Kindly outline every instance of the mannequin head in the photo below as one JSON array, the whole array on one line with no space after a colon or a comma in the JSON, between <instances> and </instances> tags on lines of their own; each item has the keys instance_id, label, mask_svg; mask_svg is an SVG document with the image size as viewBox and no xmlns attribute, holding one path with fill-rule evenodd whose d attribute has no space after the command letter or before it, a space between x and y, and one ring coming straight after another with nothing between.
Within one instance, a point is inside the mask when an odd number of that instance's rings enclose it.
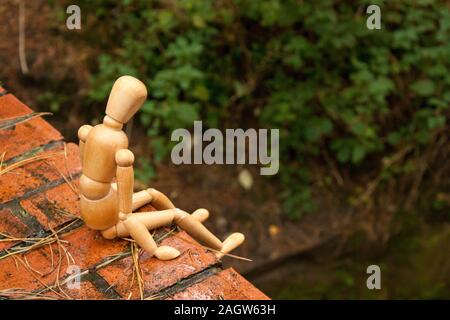
<instances>
[{"instance_id":1,"label":"mannequin head","mask_svg":"<svg viewBox=\"0 0 450 320\"><path fill-rule=\"evenodd\" d=\"M110 126L114 126L114 122L125 124L135 114L145 101L147 96L147 91L145 85L139 80L130 76L122 76L116 80L113 86L107 103L106 112L107 117L104 120L104 124Z\"/></svg>"}]
</instances>

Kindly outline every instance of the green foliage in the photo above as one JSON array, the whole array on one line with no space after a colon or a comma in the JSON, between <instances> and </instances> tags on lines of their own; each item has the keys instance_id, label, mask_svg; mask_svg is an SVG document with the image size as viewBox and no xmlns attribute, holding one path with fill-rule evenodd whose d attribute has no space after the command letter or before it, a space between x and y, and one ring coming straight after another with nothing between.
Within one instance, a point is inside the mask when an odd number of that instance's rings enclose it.
<instances>
[{"instance_id":1,"label":"green foliage","mask_svg":"<svg viewBox=\"0 0 450 320\"><path fill-rule=\"evenodd\" d=\"M155 178L156 174L155 169L149 160L149 159L140 157L139 159L138 157L137 165L134 172L135 176L136 179L142 181L147 182Z\"/></svg>"},{"instance_id":2,"label":"green foliage","mask_svg":"<svg viewBox=\"0 0 450 320\"><path fill-rule=\"evenodd\" d=\"M240 0L228 1L192 0L178 1L100 0L78 2L91 18L98 17L89 25L90 41L103 52L98 61L98 70L92 78L90 96L94 101L104 101L115 78L123 74L136 75L148 84L150 98L142 110L139 121L147 128L157 158L161 159L168 152L170 131L179 127L192 127L193 120L202 119L207 126L244 127L251 123L270 128L280 128L281 137L280 156L281 163L280 180L285 189L283 196L287 213L294 217L313 209L307 164L312 161L326 148L341 165L362 166L365 160L385 154L393 154L405 144L413 144L418 151L432 139L434 133L446 126L446 114L450 99L450 9L443 0L413 1L376 1L382 12L382 30L366 29L365 1L350 1Z\"/></svg>"},{"instance_id":3,"label":"green foliage","mask_svg":"<svg viewBox=\"0 0 450 320\"><path fill-rule=\"evenodd\" d=\"M45 105L49 111L53 112L59 112L61 108L61 106L65 103L67 103L68 97L68 96L61 93L56 93L52 91L46 91L39 95L38 100L37 98L38 103Z\"/></svg>"}]
</instances>

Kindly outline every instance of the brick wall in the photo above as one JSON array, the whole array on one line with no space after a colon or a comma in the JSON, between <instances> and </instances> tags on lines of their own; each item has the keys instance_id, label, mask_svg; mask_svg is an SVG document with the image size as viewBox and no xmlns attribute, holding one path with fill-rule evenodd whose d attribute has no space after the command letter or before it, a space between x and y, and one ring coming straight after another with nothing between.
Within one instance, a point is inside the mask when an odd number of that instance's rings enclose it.
<instances>
[{"instance_id":1,"label":"brick wall","mask_svg":"<svg viewBox=\"0 0 450 320\"><path fill-rule=\"evenodd\" d=\"M138 258L143 282L137 280L130 242L123 240L105 240L98 232L88 229L79 218L78 181L81 170L77 145L65 142L59 132L15 97L0 86L0 298L19 299L140 299L143 292L143 298L156 299L269 299L232 268L224 270L215 255L203 248L184 232L168 227L156 231L155 236L159 243L176 247L182 253L176 260L162 262L143 253ZM73 266L79 267L81 278L80 289L68 286L72 282L74 271ZM148 205L141 210L153 210Z\"/></svg>"}]
</instances>

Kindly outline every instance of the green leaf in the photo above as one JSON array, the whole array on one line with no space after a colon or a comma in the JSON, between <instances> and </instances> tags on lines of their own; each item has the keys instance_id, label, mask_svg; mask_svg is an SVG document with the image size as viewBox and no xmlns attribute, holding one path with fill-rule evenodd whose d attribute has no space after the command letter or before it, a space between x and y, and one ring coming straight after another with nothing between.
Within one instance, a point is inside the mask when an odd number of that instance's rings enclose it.
<instances>
[{"instance_id":1,"label":"green leaf","mask_svg":"<svg viewBox=\"0 0 450 320\"><path fill-rule=\"evenodd\" d=\"M322 136L331 132L333 127L332 123L329 119L325 118L313 117L313 118L307 121L306 120L305 136L308 141L315 141L319 140Z\"/></svg>"},{"instance_id":2,"label":"green leaf","mask_svg":"<svg viewBox=\"0 0 450 320\"><path fill-rule=\"evenodd\" d=\"M433 81L427 79L425 80L421 80L417 81L411 85L411 89L419 95L422 96L430 96L434 93L435 89L435 86Z\"/></svg>"},{"instance_id":3,"label":"green leaf","mask_svg":"<svg viewBox=\"0 0 450 320\"><path fill-rule=\"evenodd\" d=\"M208 101L210 96L209 93L208 89L203 85L201 84L197 84L192 91L192 96L202 101Z\"/></svg>"},{"instance_id":4,"label":"green leaf","mask_svg":"<svg viewBox=\"0 0 450 320\"><path fill-rule=\"evenodd\" d=\"M361 161L364 157L366 153L365 148L361 145L355 145L352 151L352 163L357 164L361 162Z\"/></svg>"},{"instance_id":5,"label":"green leaf","mask_svg":"<svg viewBox=\"0 0 450 320\"><path fill-rule=\"evenodd\" d=\"M195 105L185 103L181 103L175 108L174 109L173 116L175 116L181 124L186 124L184 125L192 124L194 121L199 119L199 116L196 110L196 109Z\"/></svg>"},{"instance_id":6,"label":"green leaf","mask_svg":"<svg viewBox=\"0 0 450 320\"><path fill-rule=\"evenodd\" d=\"M348 161L350 157L350 148L346 147L348 146L343 146L343 147L339 149L337 153L337 157L339 161L339 162L344 163L348 162Z\"/></svg>"}]
</instances>

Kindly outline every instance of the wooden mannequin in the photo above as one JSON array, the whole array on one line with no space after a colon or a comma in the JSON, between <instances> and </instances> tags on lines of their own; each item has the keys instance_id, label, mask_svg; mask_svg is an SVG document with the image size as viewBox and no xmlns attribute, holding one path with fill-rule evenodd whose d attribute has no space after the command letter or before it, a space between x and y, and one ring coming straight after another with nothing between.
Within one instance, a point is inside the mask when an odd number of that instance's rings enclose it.
<instances>
[{"instance_id":1,"label":"wooden mannequin","mask_svg":"<svg viewBox=\"0 0 450 320\"><path fill-rule=\"evenodd\" d=\"M103 123L94 127L87 125L82 126L78 132L83 174L80 179L81 203L81 216L88 227L101 231L103 236L108 239L131 236L144 250L162 260L170 260L180 255L179 251L169 246L157 246L149 230L173 223L177 224L194 238L211 248L221 252L216 255L220 258L244 242L244 235L240 233L231 234L223 243L202 224L209 216L207 209L198 209L193 214L189 214L175 207L171 201L162 193L151 188L133 194L134 179L133 164L135 155L128 149L128 140L126 135L122 130L123 125L137 112L147 97L147 90L142 82L130 76L122 76L114 84L110 94ZM138 208L149 203L159 211L132 213ZM117 183L112 183L115 177Z\"/></svg>"}]
</instances>

